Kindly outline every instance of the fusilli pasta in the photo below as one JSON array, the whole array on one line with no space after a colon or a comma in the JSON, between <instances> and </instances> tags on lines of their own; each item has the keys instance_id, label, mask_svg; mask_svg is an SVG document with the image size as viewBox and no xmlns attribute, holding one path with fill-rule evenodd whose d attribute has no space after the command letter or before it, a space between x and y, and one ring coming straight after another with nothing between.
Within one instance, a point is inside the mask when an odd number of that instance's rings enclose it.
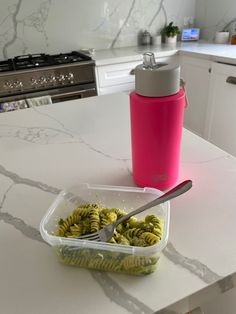
<instances>
[{"instance_id":1,"label":"fusilli pasta","mask_svg":"<svg viewBox=\"0 0 236 314\"><path fill-rule=\"evenodd\" d=\"M147 274L156 270L159 257L155 256L139 256L122 253L116 253L112 251L99 250L84 248L72 247L63 245L55 248L60 261L66 264L106 271L119 272L124 272L136 275ZM54 234L57 236L64 237L76 238L82 235L92 233L98 231L108 224L115 222L119 218L127 214L120 209L103 207L97 204L84 204L75 209L72 214L65 219L60 219L56 230ZM147 215L144 220L139 220L135 217L131 217L126 221L117 226L113 237L108 241L111 243L125 245L147 247L155 244L161 241L163 230L163 221L158 217L154 215Z\"/></svg>"}]
</instances>

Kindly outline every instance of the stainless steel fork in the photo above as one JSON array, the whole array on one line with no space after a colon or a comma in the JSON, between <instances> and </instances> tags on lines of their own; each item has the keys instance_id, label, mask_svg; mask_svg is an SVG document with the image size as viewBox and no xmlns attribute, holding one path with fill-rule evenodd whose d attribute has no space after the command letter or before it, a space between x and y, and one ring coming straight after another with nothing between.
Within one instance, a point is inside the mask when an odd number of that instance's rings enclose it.
<instances>
[{"instance_id":1,"label":"stainless steel fork","mask_svg":"<svg viewBox=\"0 0 236 314\"><path fill-rule=\"evenodd\" d=\"M117 221L111 224L107 225L102 229L96 232L78 237L77 239L86 240L98 241L105 242L109 241L112 237L114 233L115 229L119 224L133 216L142 212L157 205L161 204L182 194L189 190L192 186L192 181L190 180L186 180L181 183L170 190L161 196L131 212L118 219Z\"/></svg>"}]
</instances>

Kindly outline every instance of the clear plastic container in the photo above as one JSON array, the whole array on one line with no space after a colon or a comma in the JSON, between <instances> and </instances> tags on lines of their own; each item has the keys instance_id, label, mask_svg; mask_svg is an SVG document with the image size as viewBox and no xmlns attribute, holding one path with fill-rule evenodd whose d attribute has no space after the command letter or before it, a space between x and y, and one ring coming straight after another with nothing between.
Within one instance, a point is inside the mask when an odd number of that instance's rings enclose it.
<instances>
[{"instance_id":1,"label":"clear plastic container","mask_svg":"<svg viewBox=\"0 0 236 314\"><path fill-rule=\"evenodd\" d=\"M153 188L139 188L115 186L81 184L76 187L74 187L68 191L62 191L57 197L40 223L40 233L44 240L52 246L60 262L65 264L104 271L120 272L135 275L144 275L154 272L157 268L161 252L167 244L169 231L169 226L170 206L169 202L156 206L136 216L139 220L150 214L154 214L161 218L164 222L162 238L160 242L152 246L146 247L141 247L82 240L72 238L60 237L53 234L58 226L58 221L67 217L72 213L75 208L82 204L89 203L100 203L107 207L115 207L124 210L128 212L137 208L163 194L161 191Z\"/></svg>"}]
</instances>

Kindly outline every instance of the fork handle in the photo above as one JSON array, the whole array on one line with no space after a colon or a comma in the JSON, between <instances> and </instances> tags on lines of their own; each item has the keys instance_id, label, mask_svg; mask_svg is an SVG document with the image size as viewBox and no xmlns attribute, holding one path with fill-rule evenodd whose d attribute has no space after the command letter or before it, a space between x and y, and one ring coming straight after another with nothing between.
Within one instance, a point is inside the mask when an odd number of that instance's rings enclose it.
<instances>
[{"instance_id":1,"label":"fork handle","mask_svg":"<svg viewBox=\"0 0 236 314\"><path fill-rule=\"evenodd\" d=\"M133 216L142 212L157 205L161 204L182 194L189 190L192 186L192 182L191 180L188 180L184 181L167 192L161 196L146 204L118 219L114 224L115 227L132 216Z\"/></svg>"}]
</instances>

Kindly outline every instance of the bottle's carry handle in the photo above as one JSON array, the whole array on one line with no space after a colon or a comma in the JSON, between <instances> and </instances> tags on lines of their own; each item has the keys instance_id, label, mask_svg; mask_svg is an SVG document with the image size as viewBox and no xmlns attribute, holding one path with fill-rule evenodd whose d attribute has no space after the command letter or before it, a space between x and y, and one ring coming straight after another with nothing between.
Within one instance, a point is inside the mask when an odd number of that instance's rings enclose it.
<instances>
[{"instance_id":1,"label":"bottle's carry handle","mask_svg":"<svg viewBox=\"0 0 236 314\"><path fill-rule=\"evenodd\" d=\"M185 89L186 83L183 78L180 78L180 85L183 89L185 93L185 101L186 105L185 103L185 107L186 109L189 105L189 102L186 89L186 87Z\"/></svg>"},{"instance_id":2,"label":"bottle's carry handle","mask_svg":"<svg viewBox=\"0 0 236 314\"><path fill-rule=\"evenodd\" d=\"M153 68L155 67L156 63L154 53L150 52L145 52L143 55L143 67L147 69L148 68L154 69Z\"/></svg>"}]
</instances>

